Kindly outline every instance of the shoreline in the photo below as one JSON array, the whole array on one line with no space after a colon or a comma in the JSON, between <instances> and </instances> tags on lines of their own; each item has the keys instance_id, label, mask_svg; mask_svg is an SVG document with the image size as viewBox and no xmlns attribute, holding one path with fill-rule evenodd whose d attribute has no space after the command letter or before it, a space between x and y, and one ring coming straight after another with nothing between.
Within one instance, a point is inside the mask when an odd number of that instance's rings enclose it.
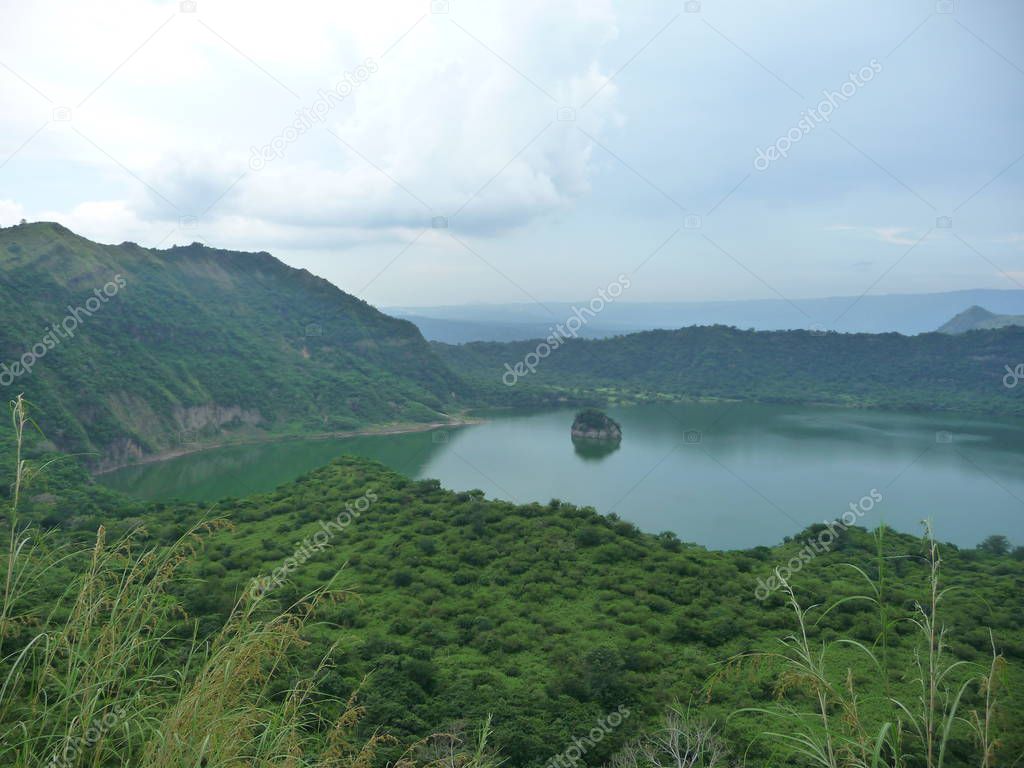
<instances>
[{"instance_id":1,"label":"shoreline","mask_svg":"<svg viewBox=\"0 0 1024 768\"><path fill-rule=\"evenodd\" d=\"M237 446L269 444L297 440L322 440L369 436L402 434L431 431L447 427L463 427L484 423L485 419L468 417L460 419L440 422L421 423L404 423L356 430L301 434L271 434L240 439L198 444L193 447L186 447L171 449L147 455L135 461L122 463L96 470L90 470L91 477L97 477L123 469L166 461L184 456L222 448Z\"/></svg>"}]
</instances>

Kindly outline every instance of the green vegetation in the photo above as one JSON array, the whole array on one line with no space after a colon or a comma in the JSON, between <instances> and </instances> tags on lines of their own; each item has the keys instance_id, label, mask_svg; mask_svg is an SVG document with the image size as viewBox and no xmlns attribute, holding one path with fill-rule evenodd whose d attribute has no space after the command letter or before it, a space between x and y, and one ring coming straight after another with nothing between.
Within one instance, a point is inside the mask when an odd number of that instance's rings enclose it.
<instances>
[{"instance_id":1,"label":"green vegetation","mask_svg":"<svg viewBox=\"0 0 1024 768\"><path fill-rule=\"evenodd\" d=\"M0 335L0 384L8 399L22 391L48 425L47 434L61 450L94 453L92 464L110 464L232 436L257 436L271 432L336 432L384 423L441 421L461 389L457 378L438 360L412 323L391 318L306 271L289 268L266 253L242 253L211 249L199 244L160 251L142 248L132 243L110 246L91 242L56 224L40 223L0 229L0 303L4 308ZM35 346L37 356L30 373L8 374Z\"/></svg>"},{"instance_id":2,"label":"green vegetation","mask_svg":"<svg viewBox=\"0 0 1024 768\"><path fill-rule=\"evenodd\" d=\"M378 750L395 742L380 732L358 741L354 733L364 712L355 694L340 699L322 690L320 678L330 658L308 667L293 666L310 618L324 605L343 597L322 586L280 613L266 612L258 600L239 600L216 631L199 639L176 591L196 588L183 580L180 570L225 523L219 519L189 529L184 536L168 545L145 546L141 528L111 544L102 526L88 549L38 533L19 519L21 495L45 468L22 458L22 436L29 421L20 400L15 411L15 471L7 513L10 537L1 563L4 572L0 617L3 683L0 687L0 763L17 768L44 766L146 766L150 768L307 766L311 768L357 767L373 764ZM450 736L437 736L413 746L451 755L451 765L478 768L494 767L486 748L489 729L485 720L475 743L466 744ZM407 747L401 765L411 768L418 763Z\"/></svg>"},{"instance_id":3,"label":"green vegetation","mask_svg":"<svg viewBox=\"0 0 1024 768\"><path fill-rule=\"evenodd\" d=\"M526 358L536 343L427 345L415 328L269 256L190 247L162 251L93 244L52 223L2 229L0 362L9 365L41 343L30 374L0 368L6 391L26 391L48 439L35 434L18 397L13 429L0 430L7 547L0 548L0 764L17 766L164 766L168 768L444 766L454 768L542 766L597 729L578 764L646 768L670 764L869 768L993 767L1015 765L1024 753L1024 550L995 535L972 551L890 532L845 528L809 562L804 541L825 529L816 524L776 547L717 553L560 501L519 505L443 490L436 481L412 481L373 462L346 457L266 494L203 506L136 502L95 486L86 469L151 453L219 439L345 430L397 422L443 420L454 407L636 398L726 398L1023 414L1022 400L1001 383L1006 366L1024 360L1024 328L919 336L748 332L718 327L649 332L600 341L568 341L513 388L501 385L503 364ZM92 297L99 302L65 340L53 325ZM801 568L774 593L762 584L793 558ZM701 744L688 763L680 763L678 744Z\"/></svg>"},{"instance_id":4,"label":"green vegetation","mask_svg":"<svg viewBox=\"0 0 1024 768\"><path fill-rule=\"evenodd\" d=\"M476 343L453 346L436 343L431 345L451 368L474 382L483 391L522 390L510 397L564 396L589 399L670 397L687 398L719 398L773 402L806 403L812 402L918 411L955 411L1009 415L1024 415L1024 399L1001 383L1007 366L1024 360L1024 328L1014 327L965 335L925 334L910 337L897 334L845 334L802 331L754 332L719 325L637 333L603 340L569 339L536 366L536 372L520 378L513 388L500 385L504 364L513 364L535 351L538 342Z\"/></svg>"},{"instance_id":5,"label":"green vegetation","mask_svg":"<svg viewBox=\"0 0 1024 768\"><path fill-rule=\"evenodd\" d=\"M598 409L588 408L577 412L571 428L571 432L573 439L599 440L617 442L621 439L622 432L619 424Z\"/></svg>"},{"instance_id":6,"label":"green vegetation","mask_svg":"<svg viewBox=\"0 0 1024 768\"><path fill-rule=\"evenodd\" d=\"M597 341L569 340L512 388L501 384L502 367L535 351L537 342L427 344L412 323L391 318L305 271L289 268L268 254L222 251L196 244L160 251L125 243L116 246L93 243L54 223L37 223L0 229L0 299L5 310L0 329L0 387L10 397L24 392L48 424L48 436L60 450L87 454L92 468L128 463L148 454L188 450L203 444L276 435L343 432L399 423L445 422L451 414L480 406L516 407L558 403L598 404L613 399L714 397L780 402L819 402L915 410L934 409L1021 415L1024 402L1001 383L1007 367L1024 360L1024 327L960 335L928 334L919 336L745 331L720 326L646 332Z\"/></svg>"},{"instance_id":7,"label":"green vegetation","mask_svg":"<svg viewBox=\"0 0 1024 768\"><path fill-rule=\"evenodd\" d=\"M348 696L358 688L359 721L351 723L347 743L375 742L373 765L399 758L408 746L435 732L470 732L493 714L491 744L511 766L542 766L622 705L632 714L585 753L580 765L603 765L631 742L655 739L666 708L690 701L695 722L717 722L716 737L750 765L859 765L852 749L837 750L828 764L795 756L805 746L770 741L764 733L802 734L805 740L875 738L894 715L902 718L903 763L884 751L882 765L927 766L911 721L887 697L906 702L919 722L920 667L957 665L936 685L936 707L950 688L967 723L949 720L945 766L982 765L970 712L978 712L995 751L987 766L1009 765L1024 751L1023 620L1024 561L997 544L969 552L945 545L939 583L930 544L889 532L881 539L852 527L792 579L799 604L836 604L829 611L799 609L798 632L779 645L793 630L794 603L784 589L759 601L757 583L792 557L824 526L813 526L789 543L739 552L710 552L668 534L646 535L619 518L561 503L518 505L443 490L434 481L411 481L372 462L345 457L269 494L220 503L213 511L193 505L106 505L111 497L90 486L75 489L99 511L62 522L33 559L47 567L5 620L4 665L27 665L0 721L26 766L73 739L127 696L125 724L102 743L110 763L115 754L141 765L173 733L182 755L209 749L209 768L233 765L240 755L253 753L253 765L273 764L263 746L301 751L308 765L320 765L335 722L350 722ZM19 495L31 499L46 476L40 455L29 461ZM75 550L93 536L98 522L107 522L107 537L130 536L120 544ZM36 654L20 655L42 632L61 641ZM937 617L928 637L942 637L942 651L922 640L921 623ZM54 495L69 494L73 471L48 485ZM823 697L831 724L816 726L814 707ZM223 674L228 665L256 664L237 680ZM943 588L941 616L933 607L935 582ZM197 536L196 524L216 514L217 521ZM1001 657L991 674L993 641ZM988 691L999 692L994 709L987 704ZM196 547L195 558L183 558L184 546ZM861 720L851 732L850 706Z\"/></svg>"}]
</instances>

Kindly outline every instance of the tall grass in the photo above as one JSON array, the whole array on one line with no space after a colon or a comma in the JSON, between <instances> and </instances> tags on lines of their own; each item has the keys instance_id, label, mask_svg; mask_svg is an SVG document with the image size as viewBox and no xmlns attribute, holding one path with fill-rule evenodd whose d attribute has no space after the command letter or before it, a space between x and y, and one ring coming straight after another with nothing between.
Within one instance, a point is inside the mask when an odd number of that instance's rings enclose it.
<instances>
[{"instance_id":1,"label":"tall grass","mask_svg":"<svg viewBox=\"0 0 1024 768\"><path fill-rule=\"evenodd\" d=\"M941 616L942 601L951 589L941 584L941 553L929 525L925 523L924 558L927 569L927 596L906 619L915 627L916 644L909 659L910 673L904 680L916 691L914 695L896 694L891 678L896 657L890 645L895 619L886 599L886 557L883 550L884 526L877 531L877 575L874 579L856 565L844 564L861 575L869 587L869 594L839 599L831 605L803 607L791 586L780 577L783 591L795 617L796 631L780 640L781 650L751 657L776 661L781 667L778 702L769 707L740 709L740 713L763 716L763 736L791 761L785 764L826 768L941 768L966 765L993 768L997 743L994 733L997 683L1005 661L992 640L992 659L988 668L951 657ZM879 620L878 637L870 645L847 637L818 641L810 639L818 623L835 608L851 600L867 601L877 608ZM858 690L853 669L837 667L834 658L842 646L855 652L880 683L882 695L867 696ZM971 690L976 690L980 705L964 709ZM951 755L954 743L960 750L954 759Z\"/></svg>"},{"instance_id":2,"label":"tall grass","mask_svg":"<svg viewBox=\"0 0 1024 768\"><path fill-rule=\"evenodd\" d=\"M302 644L302 631L323 602L340 598L325 588L304 597L282 614L270 614L260 600L244 595L214 638L198 638L172 588L182 580L181 569L202 547L206 536L227 524L216 519L194 527L171 546L144 549L132 534L110 544L102 527L89 549L57 549L18 518L20 496L37 469L22 457L26 430L31 426L27 405L20 397L12 403L17 462L9 512L10 535L3 559L4 587L0 609L0 765L15 768L129 766L161 768L364 768L374 764L378 748L393 741L381 731L359 740L355 735L362 711L355 696L332 704L342 714L327 722L322 714L326 698L316 685L329 660L312 670L291 669L289 652ZM412 767L429 744L436 750L424 763L451 768L493 768L496 763L487 750L489 721L470 746L443 735L411 746L397 764ZM58 573L71 574L63 588L53 593ZM281 680L299 680L277 694Z\"/></svg>"}]
</instances>

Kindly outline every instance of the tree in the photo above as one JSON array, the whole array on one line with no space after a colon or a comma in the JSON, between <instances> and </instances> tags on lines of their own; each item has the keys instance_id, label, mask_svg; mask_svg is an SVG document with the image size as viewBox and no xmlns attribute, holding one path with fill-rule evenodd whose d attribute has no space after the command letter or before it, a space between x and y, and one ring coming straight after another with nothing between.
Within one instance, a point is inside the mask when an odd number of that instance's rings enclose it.
<instances>
[{"instance_id":1,"label":"tree","mask_svg":"<svg viewBox=\"0 0 1024 768\"><path fill-rule=\"evenodd\" d=\"M1011 546L1009 541L1004 535L991 535L978 545L978 549L987 553L999 556L1007 554L1010 550Z\"/></svg>"},{"instance_id":2,"label":"tree","mask_svg":"<svg viewBox=\"0 0 1024 768\"><path fill-rule=\"evenodd\" d=\"M621 751L611 761L612 768L725 768L730 765L727 746L720 736L715 723L700 720L691 715L689 710L673 707L668 710L660 727L644 735Z\"/></svg>"}]
</instances>

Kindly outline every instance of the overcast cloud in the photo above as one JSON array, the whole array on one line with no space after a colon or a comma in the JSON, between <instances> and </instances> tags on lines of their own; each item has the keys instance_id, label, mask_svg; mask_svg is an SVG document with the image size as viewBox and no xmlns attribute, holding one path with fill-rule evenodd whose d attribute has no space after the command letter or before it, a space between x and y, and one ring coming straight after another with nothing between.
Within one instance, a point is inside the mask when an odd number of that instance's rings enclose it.
<instances>
[{"instance_id":1,"label":"overcast cloud","mask_svg":"<svg viewBox=\"0 0 1024 768\"><path fill-rule=\"evenodd\" d=\"M98 4L3 1L0 60L0 221L54 219L93 239L163 247L199 240L218 247L270 251L290 264L308 268L374 303L410 305L582 298L625 272L633 277L627 301L799 297L1024 286L1024 46L1024 8L1014 0L828 3L736 2L612 2L608 0L477 2L406 0L367 3L200 0L193 4L114 1ZM279 137L273 155L256 164L252 155ZM323 99L340 82L344 98ZM774 147L772 162L754 162Z\"/></svg>"}]
</instances>

